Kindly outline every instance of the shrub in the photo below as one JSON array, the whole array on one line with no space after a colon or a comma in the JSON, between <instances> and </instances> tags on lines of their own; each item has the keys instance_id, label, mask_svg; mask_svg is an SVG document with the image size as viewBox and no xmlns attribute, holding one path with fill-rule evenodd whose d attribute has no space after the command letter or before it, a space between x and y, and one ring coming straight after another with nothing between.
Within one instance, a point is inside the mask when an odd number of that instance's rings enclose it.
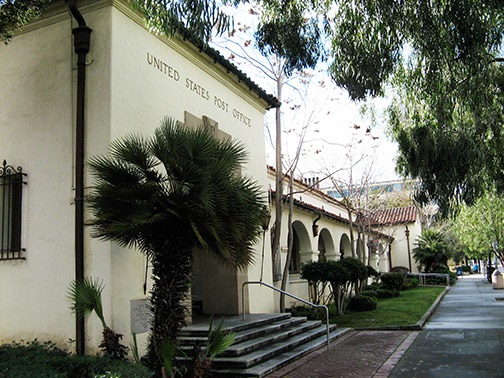
<instances>
[{"instance_id":1,"label":"shrub","mask_svg":"<svg viewBox=\"0 0 504 378\"><path fill-rule=\"evenodd\" d=\"M470 266L469 265L465 265L461 267L463 272L466 273L470 273L471 275L472 271L472 270Z\"/></svg>"},{"instance_id":2,"label":"shrub","mask_svg":"<svg viewBox=\"0 0 504 378\"><path fill-rule=\"evenodd\" d=\"M36 340L29 342L0 345L0 377L19 378L24 378L28 377L35 378L49 377L54 378L93 378L97 376L114 377L127 377L144 378L151 377L150 371L142 365L120 360L114 360L108 357L92 356L81 356L71 355L50 342L41 343Z\"/></svg>"},{"instance_id":3,"label":"shrub","mask_svg":"<svg viewBox=\"0 0 504 378\"><path fill-rule=\"evenodd\" d=\"M305 279L309 281L314 282L327 281L327 263L320 261L308 261L302 265L300 270L301 278Z\"/></svg>"},{"instance_id":4,"label":"shrub","mask_svg":"<svg viewBox=\"0 0 504 378\"><path fill-rule=\"evenodd\" d=\"M402 290L407 290L416 288L418 285L418 278L416 277L406 277L406 278L403 284Z\"/></svg>"},{"instance_id":5,"label":"shrub","mask_svg":"<svg viewBox=\"0 0 504 378\"><path fill-rule=\"evenodd\" d=\"M378 298L377 289L366 289L361 292L362 295L368 296L374 298Z\"/></svg>"},{"instance_id":6,"label":"shrub","mask_svg":"<svg viewBox=\"0 0 504 378\"><path fill-rule=\"evenodd\" d=\"M349 310L357 312L367 311L371 311L376 309L377 305L377 301L373 298L365 295L360 294L353 297L349 300L347 307Z\"/></svg>"},{"instance_id":7,"label":"shrub","mask_svg":"<svg viewBox=\"0 0 504 378\"><path fill-rule=\"evenodd\" d=\"M381 281L386 289L394 290L399 291L401 290L405 281L405 274L401 273L385 273L380 277Z\"/></svg>"},{"instance_id":8,"label":"shrub","mask_svg":"<svg viewBox=\"0 0 504 378\"><path fill-rule=\"evenodd\" d=\"M409 268L401 266L395 266L390 269L390 272L397 273L401 273L405 274L409 273Z\"/></svg>"},{"instance_id":9,"label":"shrub","mask_svg":"<svg viewBox=\"0 0 504 378\"><path fill-rule=\"evenodd\" d=\"M381 274L372 267L368 265L367 267L366 265L367 272L367 276L370 277L379 277L380 275Z\"/></svg>"},{"instance_id":10,"label":"shrub","mask_svg":"<svg viewBox=\"0 0 504 378\"><path fill-rule=\"evenodd\" d=\"M376 290L380 288L382 288L383 285L381 283L377 282L372 282L372 283L368 285L363 288L363 291L370 290Z\"/></svg>"},{"instance_id":11,"label":"shrub","mask_svg":"<svg viewBox=\"0 0 504 378\"><path fill-rule=\"evenodd\" d=\"M288 312L292 314L292 316L299 317L305 317L309 320L325 320L326 318L326 314L324 309L322 308L317 308L305 306L294 306L286 310Z\"/></svg>"},{"instance_id":12,"label":"shrub","mask_svg":"<svg viewBox=\"0 0 504 378\"><path fill-rule=\"evenodd\" d=\"M400 292L396 290L392 290L383 288L382 289L378 289L375 293L376 293L375 297L379 299L393 298L396 297L400 296Z\"/></svg>"},{"instance_id":13,"label":"shrub","mask_svg":"<svg viewBox=\"0 0 504 378\"><path fill-rule=\"evenodd\" d=\"M328 285L329 278L328 271L330 265L325 261L309 261L301 266L301 278L306 279L308 282L310 287L309 296L310 294L310 299L313 303L318 304L322 302L324 293Z\"/></svg>"},{"instance_id":14,"label":"shrub","mask_svg":"<svg viewBox=\"0 0 504 378\"><path fill-rule=\"evenodd\" d=\"M437 267L434 272L437 273L448 274L449 276L450 285L454 285L456 283L457 279L456 273L451 271L448 267L444 266ZM433 285L446 285L446 279L443 277L430 277L427 279L427 283Z\"/></svg>"}]
</instances>

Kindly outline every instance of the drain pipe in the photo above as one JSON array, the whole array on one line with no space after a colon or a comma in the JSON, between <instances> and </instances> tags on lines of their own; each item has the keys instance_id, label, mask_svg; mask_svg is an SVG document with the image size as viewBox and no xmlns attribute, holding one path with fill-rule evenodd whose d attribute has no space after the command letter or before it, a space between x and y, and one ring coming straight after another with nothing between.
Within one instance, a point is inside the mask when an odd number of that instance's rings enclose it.
<instances>
[{"instance_id":1,"label":"drain pipe","mask_svg":"<svg viewBox=\"0 0 504 378\"><path fill-rule=\"evenodd\" d=\"M90 36L92 29L87 26L85 21L76 4L76 0L69 0L68 3L70 12L79 25L72 30L74 41L74 48L75 52L78 56L77 67L77 88L76 121L75 158L75 278L76 282L83 281L84 277L84 159L85 145L84 141L85 131L85 89L86 67L86 56L90 48ZM76 316L76 353L82 356L85 352L85 328L84 319Z\"/></svg>"}]
</instances>

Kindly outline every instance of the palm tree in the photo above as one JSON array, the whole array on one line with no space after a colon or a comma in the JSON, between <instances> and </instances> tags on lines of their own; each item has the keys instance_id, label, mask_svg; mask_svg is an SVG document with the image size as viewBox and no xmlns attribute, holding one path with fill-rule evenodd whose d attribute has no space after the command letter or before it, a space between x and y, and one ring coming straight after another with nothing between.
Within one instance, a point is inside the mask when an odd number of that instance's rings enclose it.
<instances>
[{"instance_id":1,"label":"palm tree","mask_svg":"<svg viewBox=\"0 0 504 378\"><path fill-rule=\"evenodd\" d=\"M448 259L452 257L452 252L447 242L445 235L442 231L426 229L417 240L417 247L413 249L413 256L416 262L423 266L425 272L435 272L440 268L446 268L447 266Z\"/></svg>"},{"instance_id":2,"label":"palm tree","mask_svg":"<svg viewBox=\"0 0 504 378\"><path fill-rule=\"evenodd\" d=\"M236 174L246 157L243 145L235 141L215 139L206 129L200 128L193 130L178 124L170 119L165 119L152 138L147 139L137 135L130 135L111 144L108 156L96 157L89 162L95 178L95 188L87 201L94 215L94 236L106 240L112 240L122 246L137 247L151 260L152 266L153 285L150 299L154 316L148 349L148 359L152 367L159 368L162 362L157 352L162 344L167 341L174 342L178 331L185 323L186 307L183 302L190 286L192 254L195 250L213 255L223 263L235 267L247 267L253 260L253 246L260 237L263 210L260 186L249 179Z\"/></svg>"},{"instance_id":3,"label":"palm tree","mask_svg":"<svg viewBox=\"0 0 504 378\"><path fill-rule=\"evenodd\" d=\"M88 317L94 312L101 322L103 328L102 332L103 340L99 346L104 352L108 356L115 359L123 359L127 354L128 348L120 343L123 335L117 333L106 324L105 318L103 312L102 295L103 285L96 280L94 281L90 278L85 278L81 281L72 281L68 290L68 298L71 303L71 310L80 318L84 319Z\"/></svg>"}]
</instances>

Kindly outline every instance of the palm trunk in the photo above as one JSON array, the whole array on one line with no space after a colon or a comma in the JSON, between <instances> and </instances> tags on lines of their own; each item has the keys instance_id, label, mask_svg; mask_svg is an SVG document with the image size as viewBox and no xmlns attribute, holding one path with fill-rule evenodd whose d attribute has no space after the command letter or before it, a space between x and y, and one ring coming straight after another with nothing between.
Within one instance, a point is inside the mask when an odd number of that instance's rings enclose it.
<instances>
[{"instance_id":1,"label":"palm trunk","mask_svg":"<svg viewBox=\"0 0 504 378\"><path fill-rule=\"evenodd\" d=\"M151 302L153 313L153 318L152 322L148 348L148 359L149 367L156 372L161 372L162 361L162 357L159 352L161 345L165 342L175 342L178 332L185 324L186 314L188 310L184 304L184 301L190 287L191 281L191 268L192 252L184 248L184 243L173 241L163 246L165 248L158 248L152 260L152 267L153 287L151 293Z\"/></svg>"}]
</instances>

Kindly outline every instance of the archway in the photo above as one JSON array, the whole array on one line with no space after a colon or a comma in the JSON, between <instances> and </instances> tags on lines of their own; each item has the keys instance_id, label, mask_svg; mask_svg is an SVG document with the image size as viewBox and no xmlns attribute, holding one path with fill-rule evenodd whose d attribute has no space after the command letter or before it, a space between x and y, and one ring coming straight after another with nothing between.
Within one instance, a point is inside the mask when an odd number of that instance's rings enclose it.
<instances>
[{"instance_id":1,"label":"archway","mask_svg":"<svg viewBox=\"0 0 504 378\"><path fill-rule=\"evenodd\" d=\"M303 258L303 254L310 253L311 255L311 248L310 237L308 232L304 224L300 221L295 221L292 223L293 235L293 247L291 261L289 268L289 273L299 273L300 268L301 264L308 259Z\"/></svg>"},{"instance_id":2,"label":"archway","mask_svg":"<svg viewBox=\"0 0 504 378\"><path fill-rule=\"evenodd\" d=\"M333 239L331 234L328 229L325 228L321 230L318 240L319 261L325 261L329 259L335 259L335 255L336 253Z\"/></svg>"},{"instance_id":3,"label":"archway","mask_svg":"<svg viewBox=\"0 0 504 378\"><path fill-rule=\"evenodd\" d=\"M341 237L340 242L340 258L346 257L350 257L352 256L351 243L349 238L347 234L343 234Z\"/></svg>"}]
</instances>

